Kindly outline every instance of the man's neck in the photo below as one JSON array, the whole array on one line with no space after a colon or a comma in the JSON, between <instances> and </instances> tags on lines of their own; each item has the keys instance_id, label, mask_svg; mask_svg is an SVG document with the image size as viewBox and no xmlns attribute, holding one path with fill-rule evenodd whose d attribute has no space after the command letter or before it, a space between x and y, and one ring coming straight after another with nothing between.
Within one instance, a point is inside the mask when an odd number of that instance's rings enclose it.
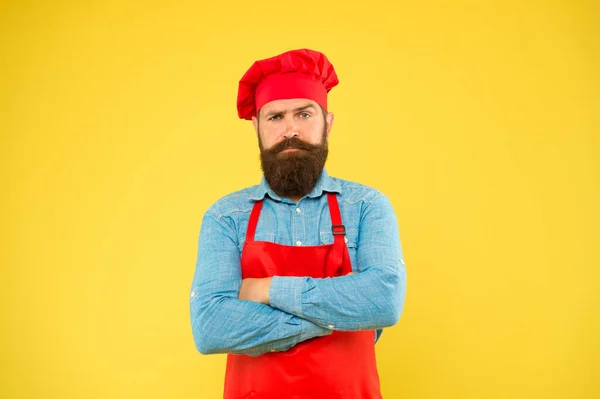
<instances>
[{"instance_id":1,"label":"man's neck","mask_svg":"<svg viewBox=\"0 0 600 399\"><path fill-rule=\"evenodd\" d=\"M297 204L302 197L282 197L288 199L292 201Z\"/></svg>"}]
</instances>

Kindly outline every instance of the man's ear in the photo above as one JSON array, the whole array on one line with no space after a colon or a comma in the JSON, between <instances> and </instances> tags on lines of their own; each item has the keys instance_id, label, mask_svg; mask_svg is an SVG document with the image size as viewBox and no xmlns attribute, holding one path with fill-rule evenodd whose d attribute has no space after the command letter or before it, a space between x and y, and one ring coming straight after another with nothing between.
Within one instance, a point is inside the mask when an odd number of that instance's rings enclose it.
<instances>
[{"instance_id":1,"label":"man's ear","mask_svg":"<svg viewBox=\"0 0 600 399\"><path fill-rule=\"evenodd\" d=\"M258 121L257 117L252 117L252 121L257 137L258 135Z\"/></svg>"},{"instance_id":2,"label":"man's ear","mask_svg":"<svg viewBox=\"0 0 600 399\"><path fill-rule=\"evenodd\" d=\"M333 112L329 112L326 116L326 122L327 126L326 131L326 139L329 139L330 131L333 125L334 120L334 116Z\"/></svg>"}]
</instances>

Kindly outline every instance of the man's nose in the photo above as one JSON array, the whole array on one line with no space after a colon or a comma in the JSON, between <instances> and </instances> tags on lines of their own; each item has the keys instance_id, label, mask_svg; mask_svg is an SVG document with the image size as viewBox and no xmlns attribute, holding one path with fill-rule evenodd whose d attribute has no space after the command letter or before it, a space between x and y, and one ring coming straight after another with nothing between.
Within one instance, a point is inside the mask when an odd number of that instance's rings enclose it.
<instances>
[{"instance_id":1,"label":"man's nose","mask_svg":"<svg viewBox=\"0 0 600 399\"><path fill-rule=\"evenodd\" d=\"M283 134L286 139L291 139L293 137L298 136L298 132L289 130Z\"/></svg>"},{"instance_id":2,"label":"man's nose","mask_svg":"<svg viewBox=\"0 0 600 399\"><path fill-rule=\"evenodd\" d=\"M293 117L288 119L286 126L286 131L283 136L289 139L295 136L298 136L299 134L297 131L294 119Z\"/></svg>"}]
</instances>

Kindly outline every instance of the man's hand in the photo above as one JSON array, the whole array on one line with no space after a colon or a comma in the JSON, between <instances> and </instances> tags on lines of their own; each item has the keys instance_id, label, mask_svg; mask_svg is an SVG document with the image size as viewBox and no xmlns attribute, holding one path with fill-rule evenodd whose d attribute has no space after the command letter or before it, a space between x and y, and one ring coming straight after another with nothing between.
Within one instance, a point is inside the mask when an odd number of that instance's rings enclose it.
<instances>
[{"instance_id":1,"label":"man's hand","mask_svg":"<svg viewBox=\"0 0 600 399\"><path fill-rule=\"evenodd\" d=\"M272 278L270 277L268 278L249 278L243 279L240 289L238 298L241 300L246 300L261 303L268 305L270 304L269 297L270 284Z\"/></svg>"}]
</instances>

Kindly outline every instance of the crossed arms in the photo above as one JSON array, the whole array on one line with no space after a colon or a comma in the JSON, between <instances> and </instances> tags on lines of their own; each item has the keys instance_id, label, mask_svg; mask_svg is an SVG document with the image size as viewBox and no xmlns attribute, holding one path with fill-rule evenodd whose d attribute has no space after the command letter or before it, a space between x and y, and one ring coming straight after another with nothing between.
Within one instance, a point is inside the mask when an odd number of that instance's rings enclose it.
<instances>
[{"instance_id":1,"label":"crossed arms","mask_svg":"<svg viewBox=\"0 0 600 399\"><path fill-rule=\"evenodd\" d=\"M330 334L334 330L352 331L381 329L397 323L403 309L406 277L395 214L387 197L381 195L362 210L357 253L357 265L353 265L353 274L334 278L288 277L275 276L267 279L247 279L242 282L237 232L230 218L217 216L209 209L203 218L198 247L197 264L192 286L190 310L193 336L198 351L204 354L221 353L235 353L256 356L267 352L284 351L307 339Z\"/></svg>"}]
</instances>

